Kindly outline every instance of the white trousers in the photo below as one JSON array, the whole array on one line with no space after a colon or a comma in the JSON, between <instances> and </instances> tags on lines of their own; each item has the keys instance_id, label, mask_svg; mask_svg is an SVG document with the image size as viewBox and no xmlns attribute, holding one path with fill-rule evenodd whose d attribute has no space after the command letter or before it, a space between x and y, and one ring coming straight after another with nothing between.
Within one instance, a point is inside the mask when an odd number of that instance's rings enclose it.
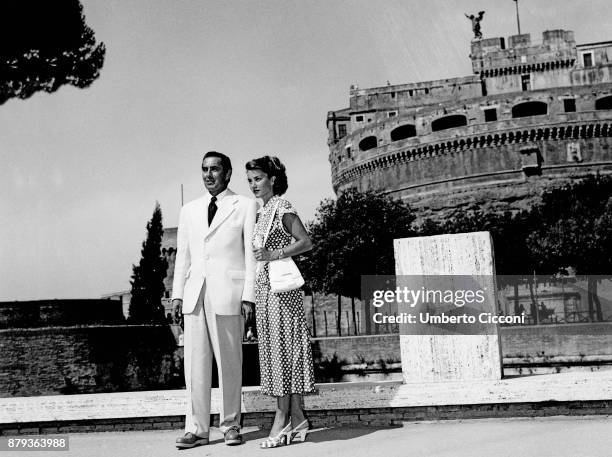
<instances>
[{"instance_id":1,"label":"white trousers","mask_svg":"<svg viewBox=\"0 0 612 457\"><path fill-rule=\"evenodd\" d=\"M206 283L204 283L193 313L184 315L184 362L187 399L187 408L185 424L185 432L191 432L202 437L208 437L210 424L212 368L213 354L217 362L219 386L222 399L219 406L219 427L223 433L232 425L240 426L242 375L242 351L243 319L242 315L232 316L215 314L206 295Z\"/></svg>"}]
</instances>

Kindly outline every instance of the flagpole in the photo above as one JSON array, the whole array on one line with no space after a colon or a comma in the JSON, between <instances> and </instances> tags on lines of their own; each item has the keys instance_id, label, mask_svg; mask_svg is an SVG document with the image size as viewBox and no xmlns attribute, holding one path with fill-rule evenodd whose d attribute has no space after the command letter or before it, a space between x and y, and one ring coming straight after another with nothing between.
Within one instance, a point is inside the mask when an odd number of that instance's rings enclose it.
<instances>
[{"instance_id":1,"label":"flagpole","mask_svg":"<svg viewBox=\"0 0 612 457\"><path fill-rule=\"evenodd\" d=\"M521 34L520 23L519 13L518 0L514 0L515 2L516 8L517 24L518 28L518 32L519 36Z\"/></svg>"}]
</instances>

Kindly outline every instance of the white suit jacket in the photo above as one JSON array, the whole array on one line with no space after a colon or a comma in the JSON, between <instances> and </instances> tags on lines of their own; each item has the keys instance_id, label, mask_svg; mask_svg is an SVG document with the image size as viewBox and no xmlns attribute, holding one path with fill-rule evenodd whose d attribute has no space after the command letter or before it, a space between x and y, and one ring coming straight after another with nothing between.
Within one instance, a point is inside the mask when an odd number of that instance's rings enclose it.
<instances>
[{"instance_id":1,"label":"white suit jacket","mask_svg":"<svg viewBox=\"0 0 612 457\"><path fill-rule=\"evenodd\" d=\"M252 236L256 219L257 206L255 200L239 195L227 189L227 195L217 202L218 209L209 228L207 222L208 206L212 195L207 193L202 197L186 204L181 208L177 237L177 250L174 275L172 299L183 299L183 314L191 314L194 310L200 292L205 280L207 300L216 314L227 315L241 315L241 301L255 302L255 273L256 263L252 250Z\"/></svg>"}]
</instances>

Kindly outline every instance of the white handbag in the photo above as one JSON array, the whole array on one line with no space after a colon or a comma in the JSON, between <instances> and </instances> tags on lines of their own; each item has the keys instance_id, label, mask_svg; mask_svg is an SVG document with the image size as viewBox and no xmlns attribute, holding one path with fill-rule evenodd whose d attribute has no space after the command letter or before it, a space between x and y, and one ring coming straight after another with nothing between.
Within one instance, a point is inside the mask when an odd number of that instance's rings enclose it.
<instances>
[{"instance_id":1,"label":"white handbag","mask_svg":"<svg viewBox=\"0 0 612 457\"><path fill-rule=\"evenodd\" d=\"M302 287L305 282L297 266L290 256L282 259L274 260L269 263L269 276L271 292L276 293L287 292Z\"/></svg>"},{"instance_id":2,"label":"white handbag","mask_svg":"<svg viewBox=\"0 0 612 457\"><path fill-rule=\"evenodd\" d=\"M291 257L288 257L276 260L269 261L268 267L271 292L276 293L287 292L302 287L305 282L297 266ZM266 230L263 241L263 246L265 246L271 227L276 215L278 208L280 202L277 201Z\"/></svg>"}]
</instances>

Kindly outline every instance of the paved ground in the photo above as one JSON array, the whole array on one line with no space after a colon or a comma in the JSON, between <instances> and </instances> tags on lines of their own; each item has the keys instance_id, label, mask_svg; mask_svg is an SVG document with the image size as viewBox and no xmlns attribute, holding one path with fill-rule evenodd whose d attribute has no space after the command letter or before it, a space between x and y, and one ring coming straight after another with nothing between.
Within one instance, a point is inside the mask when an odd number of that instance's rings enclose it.
<instances>
[{"instance_id":1,"label":"paved ground","mask_svg":"<svg viewBox=\"0 0 612 457\"><path fill-rule=\"evenodd\" d=\"M411 456L428 457L518 457L610 457L612 453L612 416L594 416L590 417L560 417L525 419L491 419L456 421L405 423L401 428L343 428L323 429L312 432L305 443L298 443L278 449L259 450L259 442L267 432L251 428L244 430L247 442L241 446L231 447L223 445L220 433L213 431L211 444L188 450L178 450L172 445L180 431L152 431L74 434L70 436L70 452L1 452L0 457L11 455L18 457L70 456L89 457L137 457L178 456L183 457L224 456L239 457L265 455L300 457L348 456L353 457L379 456L390 457L407 457Z\"/></svg>"}]
</instances>

